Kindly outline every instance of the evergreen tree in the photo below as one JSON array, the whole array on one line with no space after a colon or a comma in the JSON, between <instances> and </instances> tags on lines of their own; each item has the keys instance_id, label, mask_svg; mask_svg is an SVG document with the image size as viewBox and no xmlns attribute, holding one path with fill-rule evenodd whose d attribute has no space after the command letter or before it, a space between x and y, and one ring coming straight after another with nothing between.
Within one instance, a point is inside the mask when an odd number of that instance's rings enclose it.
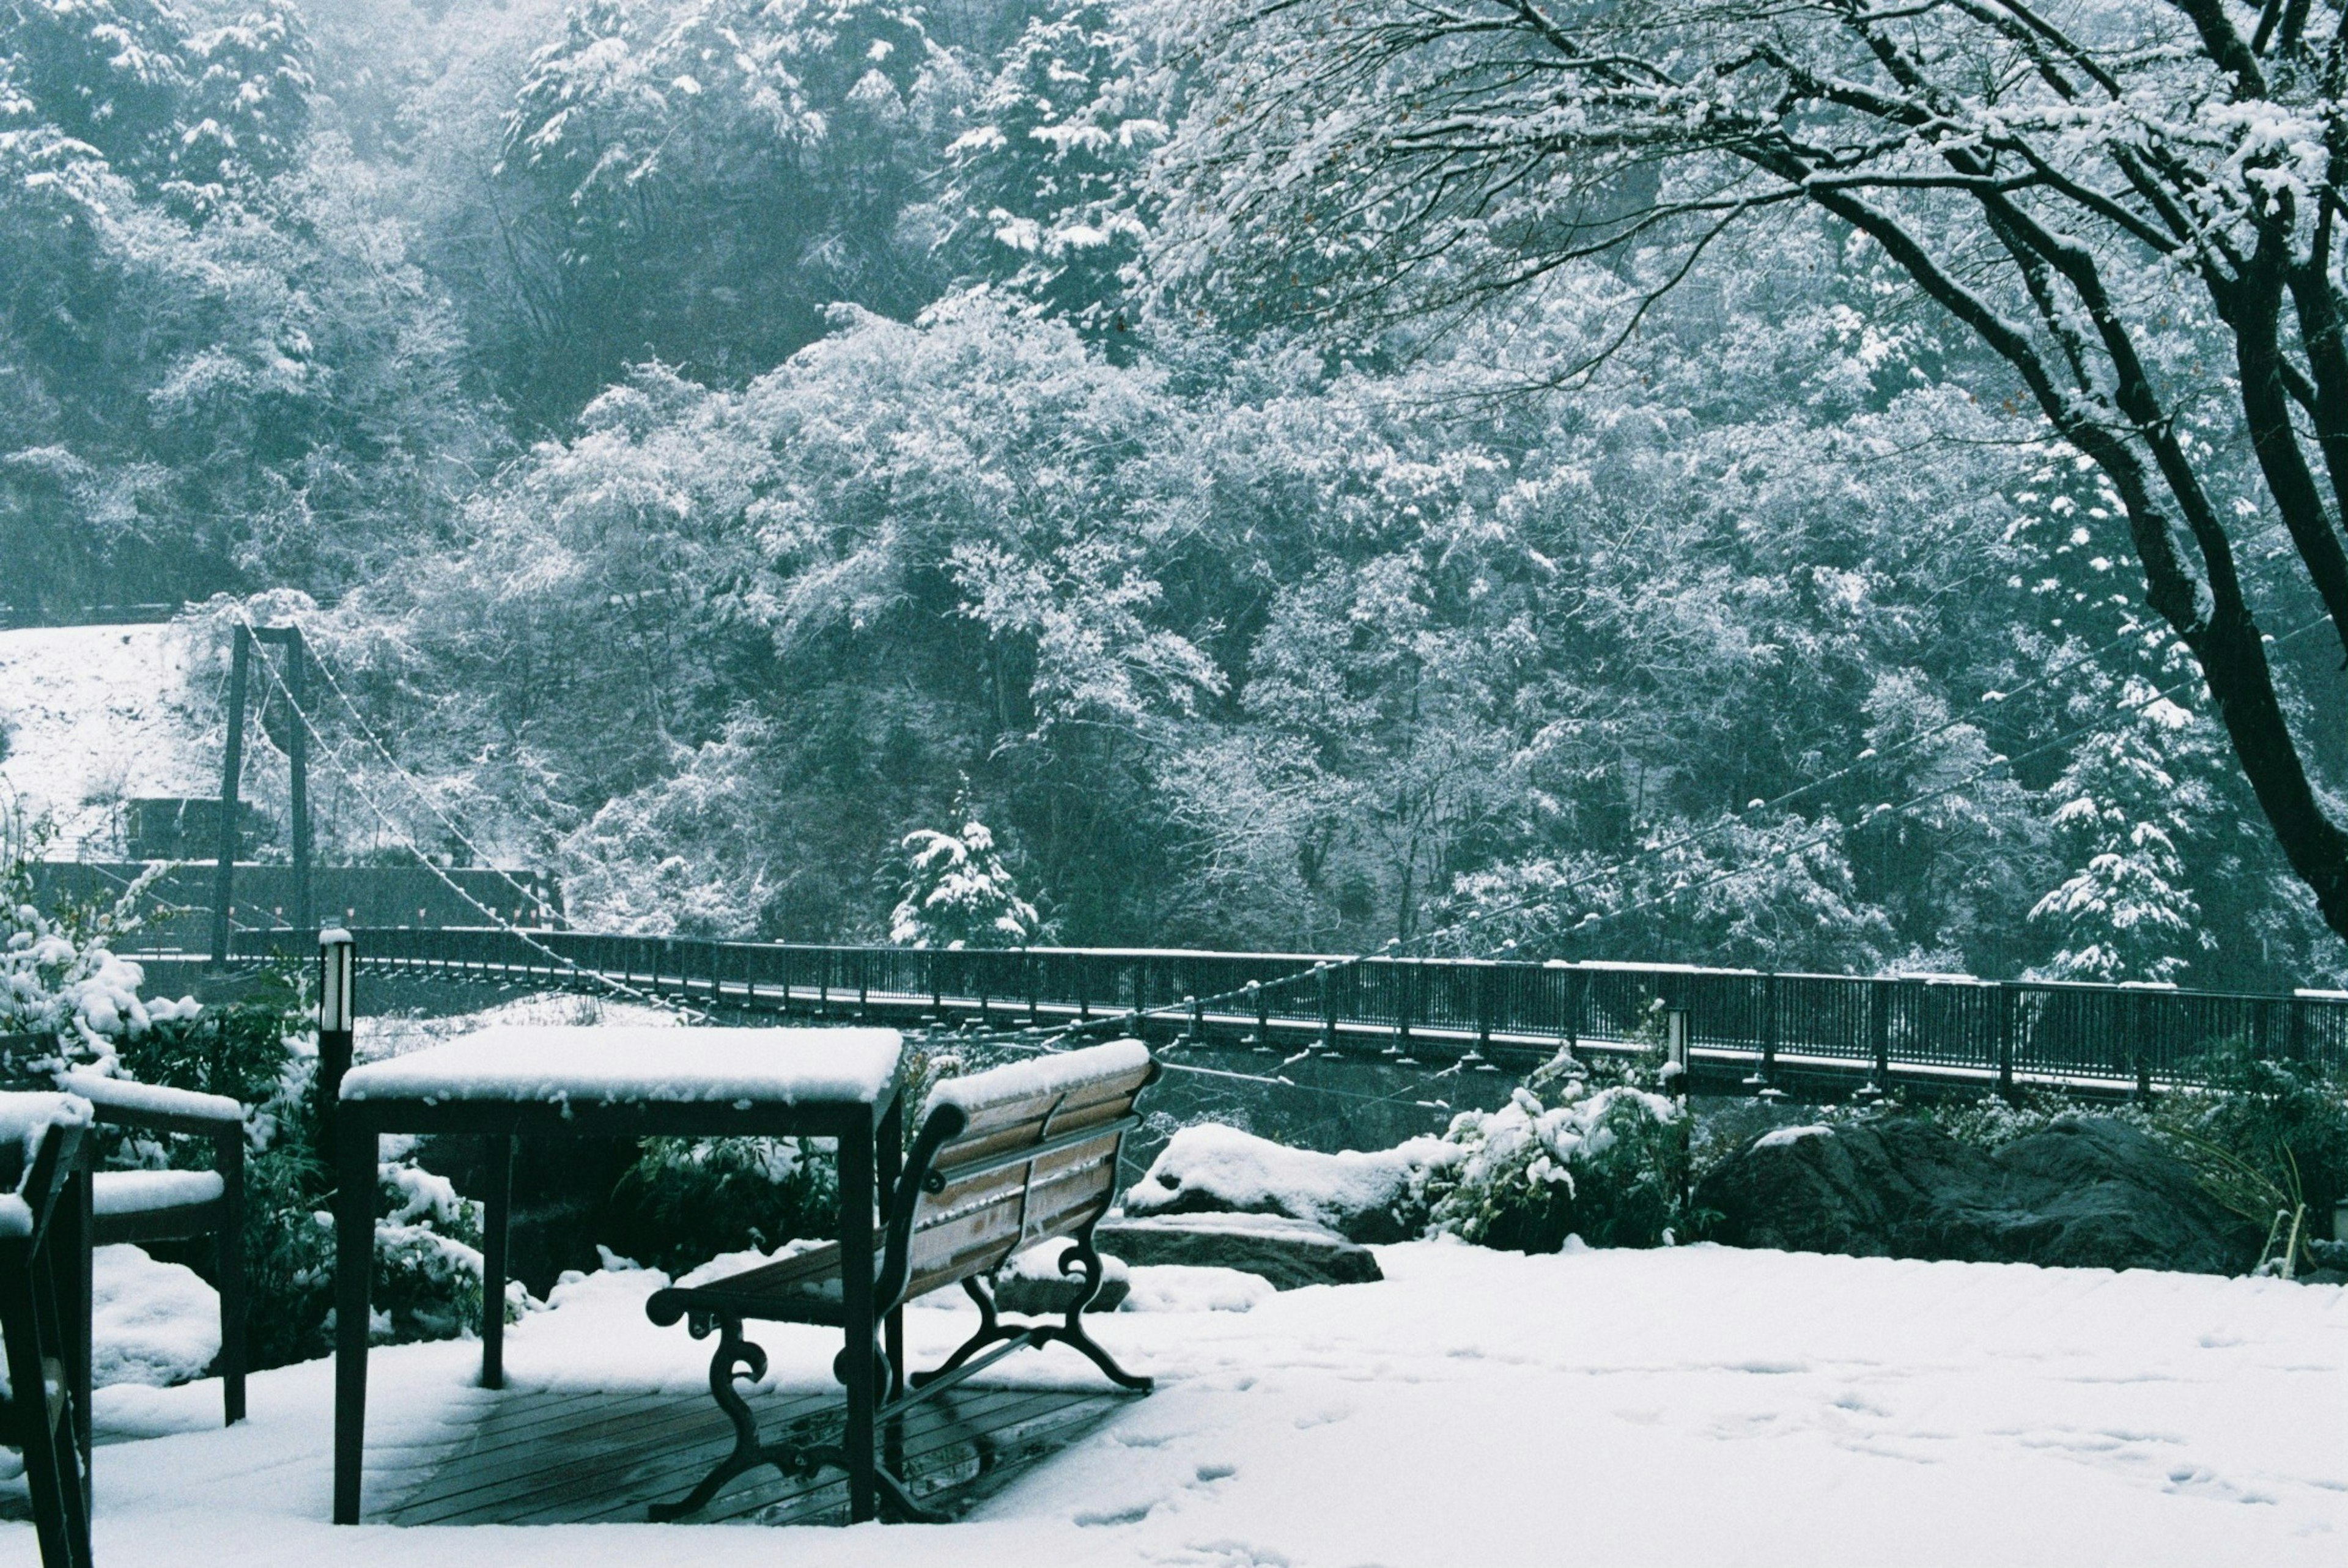
<instances>
[{"instance_id":1,"label":"evergreen tree","mask_svg":"<svg viewBox=\"0 0 2348 1568\"><path fill-rule=\"evenodd\" d=\"M2034 907L2030 916L2060 930L2060 949L2042 972L2050 979L2172 982L2189 966L2188 954L2216 948L2214 939L2199 928L2200 907L2188 885L2182 847L2193 832L2193 816L2210 802L2206 784L2179 772L2168 755L2170 737L2192 725L2192 715L2132 682L2126 700L2141 713L2129 726L2093 736L2084 743L2053 789L2054 826L2075 869Z\"/></svg>"},{"instance_id":2,"label":"evergreen tree","mask_svg":"<svg viewBox=\"0 0 2348 1568\"><path fill-rule=\"evenodd\" d=\"M1124 296L1148 232L1140 199L1149 155L1166 138L1169 73L1153 68L1142 43L1122 26L1116 8L1099 0L1059 0L1045 15L1031 19L972 107L973 126L947 147L949 242L959 269L992 280L1118 349L1134 323Z\"/></svg>"},{"instance_id":3,"label":"evergreen tree","mask_svg":"<svg viewBox=\"0 0 2348 1568\"><path fill-rule=\"evenodd\" d=\"M922 829L906 835L901 844L907 867L902 897L891 917L891 941L904 947L951 948L1025 947L1043 936L1043 924L1034 906L1019 896L1013 875L997 855L992 832L964 810L966 819L958 834Z\"/></svg>"}]
</instances>

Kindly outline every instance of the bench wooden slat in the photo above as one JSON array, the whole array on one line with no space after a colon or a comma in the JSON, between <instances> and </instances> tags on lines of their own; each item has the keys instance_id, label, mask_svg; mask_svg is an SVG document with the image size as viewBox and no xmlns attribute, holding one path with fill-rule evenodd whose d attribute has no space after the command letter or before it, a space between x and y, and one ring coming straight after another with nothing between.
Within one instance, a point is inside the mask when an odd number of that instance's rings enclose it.
<instances>
[{"instance_id":1,"label":"bench wooden slat","mask_svg":"<svg viewBox=\"0 0 2348 1568\"><path fill-rule=\"evenodd\" d=\"M1050 1240L1069 1236L1108 1212L1109 1196L1087 1186L1036 1195L1025 1235L1017 1230L1018 1198L1011 1196L991 1210L973 1214L962 1221L923 1232L913 1251L907 1294L910 1298L974 1276L991 1274L1020 1251Z\"/></svg>"},{"instance_id":2,"label":"bench wooden slat","mask_svg":"<svg viewBox=\"0 0 2348 1568\"><path fill-rule=\"evenodd\" d=\"M975 1267L969 1261L994 1245L1007 1258L1019 1246L1018 1213L1023 1200L1030 1204L1026 1245L1072 1234L1086 1218L1106 1211L1113 1188L1116 1133L1110 1129L1096 1142L1038 1158L1032 1192L1022 1166L985 1173L927 1197L911 1244L912 1283L907 1300L974 1273L991 1272L1002 1259ZM698 1286L673 1287L691 1310L719 1308L755 1311L763 1305L800 1307L818 1301L835 1303L836 1293L819 1297L808 1286L838 1279L839 1245L834 1242Z\"/></svg>"},{"instance_id":3,"label":"bench wooden slat","mask_svg":"<svg viewBox=\"0 0 2348 1568\"><path fill-rule=\"evenodd\" d=\"M187 1239L217 1233L226 1222L227 1199L223 1196L199 1203L91 1215L91 1235L95 1245Z\"/></svg>"}]
</instances>

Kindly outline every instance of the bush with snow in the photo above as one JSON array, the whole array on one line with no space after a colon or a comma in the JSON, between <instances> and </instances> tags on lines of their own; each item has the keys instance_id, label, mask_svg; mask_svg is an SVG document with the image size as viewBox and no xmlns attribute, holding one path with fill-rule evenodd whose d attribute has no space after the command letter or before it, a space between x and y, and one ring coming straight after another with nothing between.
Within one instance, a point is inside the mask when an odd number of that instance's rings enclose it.
<instances>
[{"instance_id":1,"label":"bush with snow","mask_svg":"<svg viewBox=\"0 0 2348 1568\"><path fill-rule=\"evenodd\" d=\"M0 1034L32 1037L31 1049L0 1056L0 1081L46 1087L47 1074L65 1064L101 1065L113 1057L121 1042L144 1037L155 1026L195 1019L201 1010L192 999L148 999L139 995L145 979L141 966L115 955L109 944L139 925L136 908L160 866L136 881L109 907L46 910L35 902L30 867L46 835L43 824L26 824L10 800L0 796Z\"/></svg>"},{"instance_id":2,"label":"bush with snow","mask_svg":"<svg viewBox=\"0 0 2348 1568\"><path fill-rule=\"evenodd\" d=\"M1534 1253L1558 1251L1571 1235L1595 1246L1653 1246L1689 1237L1689 1119L1684 1105L1640 1082L1636 1069L1604 1085L1570 1055L1562 1052L1494 1112L1465 1112L1454 1119L1447 1137L1463 1156L1440 1169L1429 1184L1432 1229L1484 1245Z\"/></svg>"},{"instance_id":3,"label":"bush with snow","mask_svg":"<svg viewBox=\"0 0 2348 1568\"><path fill-rule=\"evenodd\" d=\"M732 1137L716 1139L647 1138L613 1192L611 1241L621 1252L674 1274L716 1257L749 1250L767 1251L796 1238L827 1235L837 1207L837 1160L829 1140Z\"/></svg>"},{"instance_id":4,"label":"bush with snow","mask_svg":"<svg viewBox=\"0 0 2348 1568\"><path fill-rule=\"evenodd\" d=\"M169 1386L201 1377L220 1350L219 1298L214 1287L186 1266L157 1261L137 1245L118 1245L95 1248L92 1263L92 1381L98 1387L127 1383Z\"/></svg>"}]
</instances>

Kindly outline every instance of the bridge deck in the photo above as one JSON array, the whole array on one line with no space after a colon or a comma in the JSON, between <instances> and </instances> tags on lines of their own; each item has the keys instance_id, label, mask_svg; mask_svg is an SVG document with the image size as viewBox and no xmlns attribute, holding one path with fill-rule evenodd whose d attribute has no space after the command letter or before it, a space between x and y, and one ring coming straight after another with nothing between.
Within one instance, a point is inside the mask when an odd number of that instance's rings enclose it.
<instances>
[{"instance_id":1,"label":"bridge deck","mask_svg":"<svg viewBox=\"0 0 2348 1568\"><path fill-rule=\"evenodd\" d=\"M478 1421L423 1468L423 1479L371 1512L376 1521L395 1525L512 1524L643 1522L648 1505L681 1496L731 1448L730 1430L712 1401L675 1391L519 1391L485 1399ZM974 1388L957 1389L915 1410L901 1435L905 1473L915 1494L932 1507L958 1516L1096 1428L1128 1401L1091 1390ZM769 1469L736 1480L694 1522L784 1524L847 1522L846 1489L833 1471L810 1479L787 1479ZM838 1392L796 1389L752 1399L766 1436L811 1440L839 1423Z\"/></svg>"}]
</instances>

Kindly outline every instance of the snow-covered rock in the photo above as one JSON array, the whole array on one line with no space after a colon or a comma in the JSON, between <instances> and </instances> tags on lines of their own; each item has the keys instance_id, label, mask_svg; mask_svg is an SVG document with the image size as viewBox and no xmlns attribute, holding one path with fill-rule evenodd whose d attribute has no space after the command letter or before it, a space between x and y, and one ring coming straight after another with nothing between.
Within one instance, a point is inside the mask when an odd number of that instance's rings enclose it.
<instances>
[{"instance_id":1,"label":"snow-covered rock","mask_svg":"<svg viewBox=\"0 0 2348 1568\"><path fill-rule=\"evenodd\" d=\"M1358 1244L1402 1241L1417 1233L1423 1220L1422 1199L1427 1172L1460 1158L1462 1150L1440 1138L1426 1135L1385 1151L1329 1153L1292 1149L1229 1126L1205 1122L1178 1131L1144 1176L1126 1195L1125 1209L1133 1215L1178 1214L1217 1211L1278 1214L1320 1225Z\"/></svg>"},{"instance_id":2,"label":"snow-covered rock","mask_svg":"<svg viewBox=\"0 0 2348 1568\"><path fill-rule=\"evenodd\" d=\"M1708 1173L1696 1192L1697 1204L1720 1215L1714 1235L1729 1244L1849 1255L2225 1273L2248 1266L2258 1239L2199 1187L2189 1167L2138 1131L2109 1118L2070 1117L1986 1153L1916 1118L1896 1116L1827 1126L1782 1129L1765 1135Z\"/></svg>"},{"instance_id":3,"label":"snow-covered rock","mask_svg":"<svg viewBox=\"0 0 2348 1568\"><path fill-rule=\"evenodd\" d=\"M1032 1247L1018 1255L995 1274L993 1289L998 1308L1019 1316L1042 1316L1063 1313L1071 1306L1084 1278L1081 1273L1063 1274L1059 1262L1069 1251L1072 1244L1063 1237ZM1100 1286L1087 1310L1097 1312L1116 1311L1130 1292L1130 1276L1125 1262L1118 1257L1103 1255Z\"/></svg>"},{"instance_id":4,"label":"snow-covered rock","mask_svg":"<svg viewBox=\"0 0 2348 1568\"><path fill-rule=\"evenodd\" d=\"M1282 1291L1317 1285L1374 1283L1384 1277L1374 1253L1324 1226L1276 1214L1200 1213L1116 1220L1105 1223L1097 1230L1097 1244L1138 1266L1179 1265L1231 1267L1261 1276Z\"/></svg>"}]
</instances>

